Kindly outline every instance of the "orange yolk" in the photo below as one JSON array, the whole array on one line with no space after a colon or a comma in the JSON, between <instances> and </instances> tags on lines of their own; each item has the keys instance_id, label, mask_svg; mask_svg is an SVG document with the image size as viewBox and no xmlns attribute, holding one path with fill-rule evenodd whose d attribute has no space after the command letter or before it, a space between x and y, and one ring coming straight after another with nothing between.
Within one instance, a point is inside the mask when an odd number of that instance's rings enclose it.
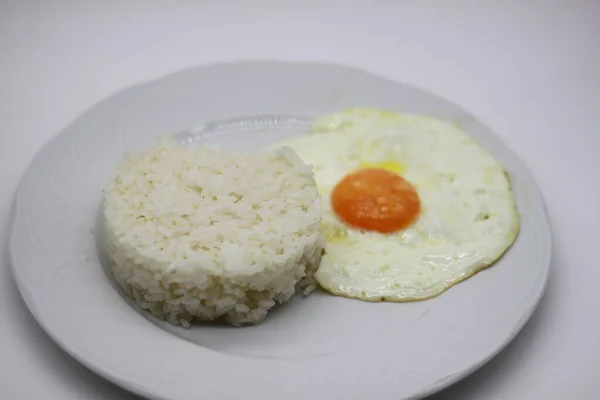
<instances>
[{"instance_id":1,"label":"orange yolk","mask_svg":"<svg viewBox=\"0 0 600 400\"><path fill-rule=\"evenodd\" d=\"M391 233L404 228L414 222L420 211L420 199L414 187L401 176L389 171L375 168L369 168L356 171L347 175L340 180L334 188L331 194L332 208L339 218L350 226L368 231L374 231L382 233Z\"/></svg>"}]
</instances>

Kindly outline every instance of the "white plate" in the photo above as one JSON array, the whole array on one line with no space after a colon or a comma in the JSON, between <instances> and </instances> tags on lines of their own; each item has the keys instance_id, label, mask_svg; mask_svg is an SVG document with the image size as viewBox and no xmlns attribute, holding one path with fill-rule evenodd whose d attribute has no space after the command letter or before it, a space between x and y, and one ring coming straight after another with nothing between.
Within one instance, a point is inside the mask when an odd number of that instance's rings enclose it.
<instances>
[{"instance_id":1,"label":"white plate","mask_svg":"<svg viewBox=\"0 0 600 400\"><path fill-rule=\"evenodd\" d=\"M16 198L16 212L10 245L14 275L24 300L39 323L68 353L99 374L132 391L155 399L239 398L290 399L413 399L432 393L460 379L488 360L510 341L529 318L542 294L549 271L551 238L542 198L532 175L518 158L487 128L458 107L431 94L354 69L328 65L258 62L225 64L189 70L120 92L84 114L41 150L23 177ZM239 148L256 147L304 132L310 117L353 106L367 106L443 117L456 123L500 160L511 175L522 223L519 238L503 260L434 299L415 303L369 303L318 293L284 306L270 314L264 323L251 327L196 326L188 330L167 325L135 310L121 295L107 275L99 225L102 189L125 152L154 143L158 136L178 132L211 121L229 121L221 124L208 124L179 136L180 140L208 140Z\"/></svg>"}]
</instances>

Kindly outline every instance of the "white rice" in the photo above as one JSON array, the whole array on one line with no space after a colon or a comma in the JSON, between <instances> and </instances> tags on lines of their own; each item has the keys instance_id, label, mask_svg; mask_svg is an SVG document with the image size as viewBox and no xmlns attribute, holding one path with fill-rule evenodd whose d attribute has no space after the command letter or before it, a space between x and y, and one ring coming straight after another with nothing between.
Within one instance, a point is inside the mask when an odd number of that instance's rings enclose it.
<instances>
[{"instance_id":1,"label":"white rice","mask_svg":"<svg viewBox=\"0 0 600 400\"><path fill-rule=\"evenodd\" d=\"M140 307L173 324L187 326L194 320L213 320L223 316L226 322L235 325L261 322L274 304L286 302L299 290L307 294L315 288L314 274L322 256L324 244L320 231L321 207L313 171L290 149L286 148L270 153L264 152L245 155L229 154L215 147L188 148L169 142L129 158L119 166L115 178L105 190L105 219L107 230L107 248L114 276L123 289Z\"/></svg>"}]
</instances>

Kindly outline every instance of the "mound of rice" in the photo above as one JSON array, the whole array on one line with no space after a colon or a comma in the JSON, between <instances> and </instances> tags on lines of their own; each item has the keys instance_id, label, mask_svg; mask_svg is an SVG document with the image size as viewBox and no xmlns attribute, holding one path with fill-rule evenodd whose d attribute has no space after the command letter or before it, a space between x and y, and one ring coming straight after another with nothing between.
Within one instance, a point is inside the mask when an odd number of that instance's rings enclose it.
<instances>
[{"instance_id":1,"label":"mound of rice","mask_svg":"<svg viewBox=\"0 0 600 400\"><path fill-rule=\"evenodd\" d=\"M189 148L168 142L125 160L119 167L115 177L105 190L105 219L107 235L107 248L114 276L126 293L144 309L173 324L187 326L194 320L212 320L223 317L226 322L236 326L261 322L274 304L286 302L297 292L310 293L315 287L313 276L320 262L324 245L320 230L321 210L317 187L312 170L291 149L285 148L271 153L263 152L244 155L228 153L214 147Z\"/></svg>"}]
</instances>

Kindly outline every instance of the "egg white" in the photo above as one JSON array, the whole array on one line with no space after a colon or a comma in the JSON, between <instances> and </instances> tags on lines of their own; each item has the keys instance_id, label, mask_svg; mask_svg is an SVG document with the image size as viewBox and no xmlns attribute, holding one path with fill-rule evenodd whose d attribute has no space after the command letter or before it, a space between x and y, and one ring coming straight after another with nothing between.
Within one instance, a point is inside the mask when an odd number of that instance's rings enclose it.
<instances>
[{"instance_id":1,"label":"egg white","mask_svg":"<svg viewBox=\"0 0 600 400\"><path fill-rule=\"evenodd\" d=\"M277 145L291 147L308 164L313 165L324 207L323 232L327 244L326 253L315 276L321 286L334 294L370 301L408 301L425 299L436 295L493 263L510 247L519 232L519 220L507 175L499 163L458 128L447 122L433 118L396 114L367 109L353 109L322 118L315 123L314 134L301 136ZM364 231L347 226L332 211L330 198L331 190L343 176L361 167L378 167L396 172L412 183L420 196L421 212L415 223L391 235Z\"/></svg>"}]
</instances>

